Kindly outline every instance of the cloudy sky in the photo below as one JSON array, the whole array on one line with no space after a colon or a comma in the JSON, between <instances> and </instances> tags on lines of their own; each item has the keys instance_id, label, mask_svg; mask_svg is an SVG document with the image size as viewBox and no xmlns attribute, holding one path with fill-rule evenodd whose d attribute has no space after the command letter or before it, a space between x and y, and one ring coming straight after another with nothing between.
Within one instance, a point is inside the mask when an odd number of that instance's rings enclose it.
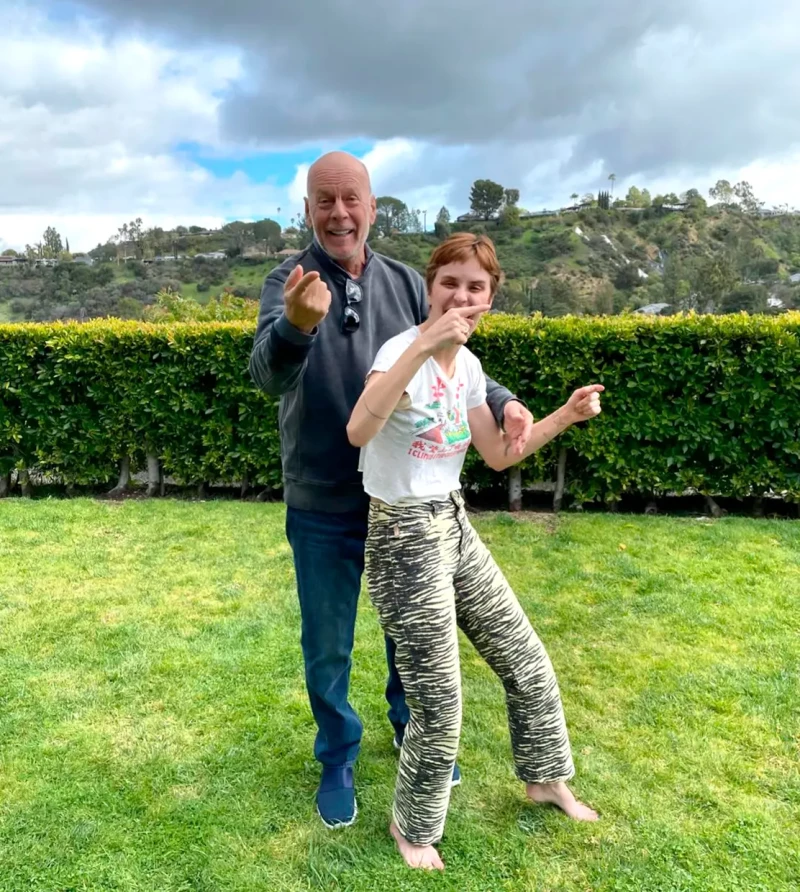
<instances>
[{"instance_id":1,"label":"cloudy sky","mask_svg":"<svg viewBox=\"0 0 800 892\"><path fill-rule=\"evenodd\" d=\"M619 192L632 183L658 191L706 190L719 178L748 179L766 203L800 205L800 8L798 0L504 0L295 0L294 4L244 0L87 0L83 2L19 3L0 0L0 250L36 241L50 223L69 239L72 251L90 249L137 215L148 225L217 225L232 219L278 218L284 223L302 209L306 165L325 149L344 148L365 158L376 194L396 194L413 207L428 210L428 226L443 203L455 214L468 210L469 185L486 176L521 191L521 204L530 209L560 206L574 192L597 191L614 171Z\"/></svg>"}]
</instances>

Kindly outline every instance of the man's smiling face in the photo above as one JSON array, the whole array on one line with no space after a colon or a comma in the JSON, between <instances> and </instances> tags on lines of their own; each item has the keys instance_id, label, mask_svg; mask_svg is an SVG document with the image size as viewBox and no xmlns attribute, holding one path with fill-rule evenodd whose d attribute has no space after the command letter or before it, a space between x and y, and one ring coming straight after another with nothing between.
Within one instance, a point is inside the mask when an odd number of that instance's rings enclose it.
<instances>
[{"instance_id":1,"label":"man's smiling face","mask_svg":"<svg viewBox=\"0 0 800 892\"><path fill-rule=\"evenodd\" d=\"M366 169L358 160L343 153L332 153L315 164L309 172L306 205L306 214L318 240L327 253L343 266L363 260L370 228L375 219L376 210Z\"/></svg>"}]
</instances>

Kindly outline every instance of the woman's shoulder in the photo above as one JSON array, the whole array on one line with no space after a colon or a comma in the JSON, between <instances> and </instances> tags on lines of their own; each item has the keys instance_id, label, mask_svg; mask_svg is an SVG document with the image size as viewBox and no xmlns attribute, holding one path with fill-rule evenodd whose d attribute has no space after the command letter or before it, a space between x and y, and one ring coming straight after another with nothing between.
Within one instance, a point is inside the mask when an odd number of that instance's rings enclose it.
<instances>
[{"instance_id":1,"label":"woman's shoulder","mask_svg":"<svg viewBox=\"0 0 800 892\"><path fill-rule=\"evenodd\" d=\"M478 358L467 346L463 346L459 352L462 357L465 367L471 376L483 375L483 370L481 362Z\"/></svg>"}]
</instances>

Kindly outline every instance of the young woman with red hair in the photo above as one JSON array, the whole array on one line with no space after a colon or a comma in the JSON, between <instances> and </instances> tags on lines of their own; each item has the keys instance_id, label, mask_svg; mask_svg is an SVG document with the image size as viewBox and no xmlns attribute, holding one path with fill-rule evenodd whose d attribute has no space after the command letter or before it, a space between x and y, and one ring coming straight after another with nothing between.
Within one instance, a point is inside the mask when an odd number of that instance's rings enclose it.
<instances>
[{"instance_id":1,"label":"young woman with red hair","mask_svg":"<svg viewBox=\"0 0 800 892\"><path fill-rule=\"evenodd\" d=\"M390 830L410 867L444 868L435 845L442 838L460 735L462 707L457 628L461 628L504 684L515 769L531 800L555 804L576 820L595 820L598 814L576 800L566 783L575 773L558 685L549 657L503 574L473 528L466 513L459 479L468 446L472 443L489 466L500 471L527 457L572 425L599 415L601 384L578 388L563 406L534 425L527 443L513 445L498 428L486 402L485 378L479 360L465 346L481 315L489 310L503 276L490 238L459 232L435 249L427 270L429 319L389 340L379 351L347 428L350 442L361 449L364 486L371 498L366 553L367 586L385 632L397 643L397 667L405 688L411 716L403 738Z\"/></svg>"}]
</instances>

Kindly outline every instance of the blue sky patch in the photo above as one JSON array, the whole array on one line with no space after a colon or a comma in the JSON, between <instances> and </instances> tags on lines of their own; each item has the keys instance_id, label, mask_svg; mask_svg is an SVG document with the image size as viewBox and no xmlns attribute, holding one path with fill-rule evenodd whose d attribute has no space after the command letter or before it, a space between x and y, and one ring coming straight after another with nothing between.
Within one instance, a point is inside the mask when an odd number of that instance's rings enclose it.
<instances>
[{"instance_id":1,"label":"blue sky patch","mask_svg":"<svg viewBox=\"0 0 800 892\"><path fill-rule=\"evenodd\" d=\"M216 178L225 179L239 172L244 174L255 183L264 183L280 187L288 186L294 179L298 165L312 163L322 152L322 148L308 148L285 152L263 152L225 156L210 153L207 148L197 143L185 142L176 146L176 151L190 161L207 170ZM371 149L374 144L363 139L342 144L339 148L361 157Z\"/></svg>"}]
</instances>

